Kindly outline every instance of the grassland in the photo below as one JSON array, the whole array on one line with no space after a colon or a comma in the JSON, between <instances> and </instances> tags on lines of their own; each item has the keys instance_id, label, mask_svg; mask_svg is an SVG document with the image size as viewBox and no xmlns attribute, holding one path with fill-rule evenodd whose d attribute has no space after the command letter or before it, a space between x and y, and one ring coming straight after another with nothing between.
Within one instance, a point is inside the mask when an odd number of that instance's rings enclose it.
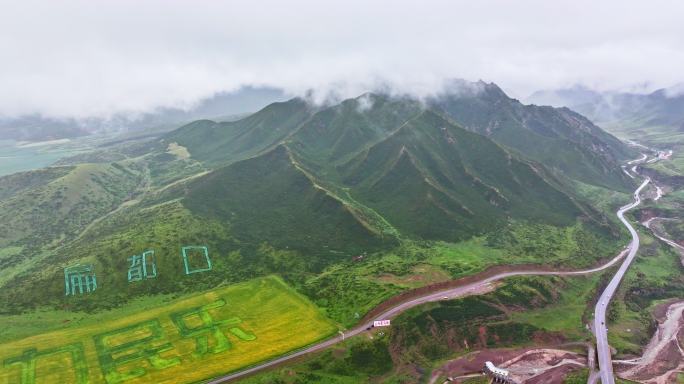
<instances>
[{"instance_id":1,"label":"grassland","mask_svg":"<svg viewBox=\"0 0 684 384\"><path fill-rule=\"evenodd\" d=\"M587 335L585 325L586 321L585 316L591 302L596 294L596 288L597 284L600 279L600 275L592 275L585 277L578 277L570 279L566 279L566 286L559 292L558 297L554 303L535 310L527 311L516 311L511 314L511 319L518 322L530 324L550 332L559 332L571 339L580 339Z\"/></svg>"},{"instance_id":2,"label":"grassland","mask_svg":"<svg viewBox=\"0 0 684 384\"><path fill-rule=\"evenodd\" d=\"M615 216L615 212L619 206L623 205L631 201L631 197L629 193L612 190L579 182L574 183L576 193L583 198L589 201L598 209L606 215L606 217L615 222L617 222L617 218Z\"/></svg>"},{"instance_id":3,"label":"grassland","mask_svg":"<svg viewBox=\"0 0 684 384\"><path fill-rule=\"evenodd\" d=\"M608 258L616 254L619 248L618 243L604 236L597 236L580 224L562 229L546 225L515 224L486 237L478 237L459 243L433 242L414 242L404 241L401 246L387 252L369 255L357 262L348 261L329 267L321 273L307 277L304 281L294 283L333 319L347 326L353 325L367 311L387 298L404 290L478 273L493 265L540 264L577 268L593 265L597 262L597 256Z\"/></svg>"},{"instance_id":4,"label":"grassland","mask_svg":"<svg viewBox=\"0 0 684 384\"><path fill-rule=\"evenodd\" d=\"M580 370L573 372L569 374L565 377L564 384L586 384L589 376L589 370L587 369L580 369Z\"/></svg>"},{"instance_id":5,"label":"grassland","mask_svg":"<svg viewBox=\"0 0 684 384\"><path fill-rule=\"evenodd\" d=\"M667 246L653 237L647 231L640 231L641 247L638 255L629 271L609 309L608 317L609 323L609 341L620 353L633 354L639 354L642 346L651 338L653 330L653 320L651 314L656 304L670 298L681 297L684 293L684 280L681 276L682 268L678 255Z\"/></svg>"},{"instance_id":6,"label":"grassland","mask_svg":"<svg viewBox=\"0 0 684 384\"><path fill-rule=\"evenodd\" d=\"M615 123L602 124L601 126L618 137L635 140L640 143L647 143L661 146L684 142L684 135L677 127L671 126L648 124L644 125L642 121L635 120L633 121L622 121Z\"/></svg>"},{"instance_id":7,"label":"grassland","mask_svg":"<svg viewBox=\"0 0 684 384\"><path fill-rule=\"evenodd\" d=\"M336 331L332 321L350 328L373 306L404 290L476 273L496 264L541 264L571 268L585 267L616 254L619 237L585 201L599 194L607 212L619 195L588 187L581 197L554 175L476 134L470 133L429 112L413 117L415 104L399 102L363 115L352 102L309 119L312 112L298 102L277 104L268 111L232 125L199 121L159 141L81 156L60 173L43 176L41 185L28 181L24 190L15 190L9 178L0 216L21 224L3 227L13 238L0 239L0 284L0 313L6 314L0 334L2 357L17 356L35 345L38 353L55 352L40 363L38 377L53 382L74 381L75 377L55 377L44 374L57 364L68 365L65 352L81 353L91 381L102 381L103 366L111 383L135 365L144 371L129 370L133 380L158 382L201 379L277 355ZM593 279L581 284L548 280L517 280L474 304L475 309L492 309L486 320L475 318L473 324L488 324L492 336L480 344L520 344L539 332L569 332L575 338L582 333L573 322L581 318L578 298L555 293L555 282L586 298ZM346 354L314 370L320 383L351 376L358 382L374 376L399 382L404 372L386 373L393 363L386 357L400 341L386 339L349 345ZM413 356L428 363L455 351L434 349L435 339L423 329L408 326L427 317L471 311L460 304L445 309L427 307L409 316L404 331L423 343ZM64 297L63 268L74 263L93 264L100 285L92 295ZM126 258L154 248L159 275L156 279L129 285ZM190 276L183 273L179 249L190 244L208 246L213 270ZM175 312L219 302L209 313L213 318L229 322L217 331L193 337L193 327L204 326L198 315L174 317ZM271 281L276 273L294 290L283 293L256 290L254 281ZM570 313L567 318L553 318L551 311L517 319L515 312L551 306ZM134 343L112 356L99 354L109 344ZM291 302L301 292L319 308L307 303L299 312ZM123 367L111 366L119 356L141 357ZM135 350L135 342L147 337L154 339L151 348ZM449 323L447 328L476 335L478 330ZM284 145L281 141L305 120L309 122ZM504 299L516 303L505 312L497 309ZM74 342L71 350L51 350ZM320 316L315 325L305 315ZM394 132L411 118L410 127ZM383 365L370 364L379 358Z\"/></svg>"},{"instance_id":8,"label":"grassland","mask_svg":"<svg viewBox=\"0 0 684 384\"><path fill-rule=\"evenodd\" d=\"M608 320L609 324L609 342L622 355L640 355L642 346L650 339L654 330L654 320L652 314L656 305L673 298L681 298L684 294L683 268L679 260L680 256L667 245L654 238L648 229L637 226L642 244L639 251L609 308ZM635 217L647 218L653 216L680 217L684 203L684 194L681 189L684 172L684 155L683 150L684 137L681 133L667 127L644 127L628 123L606 128L618 136L633 139L641 143L664 150L673 149L675 154L669 159L641 165L644 170L653 180L650 193L654 194L653 185L659 185L667 193L657 202L645 198L639 209L629 214L631 222L638 222ZM625 202L630 199L627 195L576 183L578 193L584 197L591 199L594 205L606 212L615 209L615 201L621 200ZM670 221L659 223L673 240L682 240L681 221Z\"/></svg>"},{"instance_id":9,"label":"grassland","mask_svg":"<svg viewBox=\"0 0 684 384\"><path fill-rule=\"evenodd\" d=\"M289 366L264 372L244 380L245 384L308 384L329 383L340 384L364 382L387 383L408 383L427 382L432 370L443 365L446 361L480 348L500 348L550 344L566 341L588 341L592 336L583 326L584 318L591 309L587 304L592 301L600 275L588 277L521 277L508 279L495 291L484 295L426 304L403 313L394 320L391 328L379 330L370 337L362 337L348 340L327 351L309 357L305 360ZM581 375L568 383L579 382Z\"/></svg>"},{"instance_id":10,"label":"grassland","mask_svg":"<svg viewBox=\"0 0 684 384\"><path fill-rule=\"evenodd\" d=\"M622 354L632 354L639 355L642 347L651 337L654 330L654 320L652 314L656 305L673 298L681 298L684 294L684 282L680 257L671 247L652 236L651 231L639 225L637 229L641 240L641 246L636 258L620 287L616 297L611 303L608 316L609 324L609 342ZM671 160L656 162L645 166L655 183L667 191L663 198L656 202L647 199L639 210L631 214L631 222L638 222L637 216L643 220L654 215L674 218L681 217L684 201L679 180L684 171L684 161L680 150L676 149ZM654 224L661 231L665 229L665 236L675 240L681 240L680 221L663 221Z\"/></svg>"},{"instance_id":11,"label":"grassland","mask_svg":"<svg viewBox=\"0 0 684 384\"><path fill-rule=\"evenodd\" d=\"M158 383L170 383L195 382L244 367L309 344L336 332L338 327L322 315L318 309L276 277L270 276L189 296L136 306L139 312L129 313L124 310L114 310L95 318L91 317L61 325L47 322L42 324L48 329L55 328L59 329L4 343L0 347L0 360L5 361L5 367L0 370L0 384L20 383L21 365L6 365L13 359L36 347L38 356L34 376L39 382L62 383L83 383L86 377L92 383L112 383L121 382L128 377L127 383L153 382ZM22 318L12 317L0 321L10 329L9 333L16 335ZM73 359L66 346L73 345L72 350L80 350ZM79 367L84 376L78 378Z\"/></svg>"},{"instance_id":12,"label":"grassland","mask_svg":"<svg viewBox=\"0 0 684 384\"><path fill-rule=\"evenodd\" d=\"M114 209L130 197L141 180L138 170L115 164L83 164L71 167L60 167L8 176L0 179L0 240L0 247L18 252L8 257L0 257L0 284L3 284L17 275L33 267L52 250L73 239L90 223Z\"/></svg>"},{"instance_id":13,"label":"grassland","mask_svg":"<svg viewBox=\"0 0 684 384\"><path fill-rule=\"evenodd\" d=\"M616 234L592 235L597 216L552 174L481 136L465 130L407 100L379 97L370 111L363 112L354 99L324 111L311 110L301 100L276 104L240 122L221 124L204 121L193 123L158 140L130 143L66 161L65 173L45 176L46 182L16 192L11 179L4 179L10 188L0 192L12 197L0 201L0 231L9 235L0 239L0 284L12 288L0 291L0 313L10 314L49 309L87 310L92 313L122 306L136 296L203 291L218 284L230 284L276 272L327 311L331 318L348 325L374 305L401 290L471 274L495 264L541 263L569 267L590 265L615 252ZM79 262L93 264L99 280L98 301L63 297L63 267ZM179 247L192 244L207 245L215 268L200 281L186 278L178 266ZM126 281L127 257L154 248L161 275L153 283L130 286ZM352 264L351 259L363 255L363 261Z\"/></svg>"},{"instance_id":14,"label":"grassland","mask_svg":"<svg viewBox=\"0 0 684 384\"><path fill-rule=\"evenodd\" d=\"M490 379L487 377L477 377L475 378L469 378L464 380L463 383L464 384L488 384L490 383Z\"/></svg>"},{"instance_id":15,"label":"grassland","mask_svg":"<svg viewBox=\"0 0 684 384\"><path fill-rule=\"evenodd\" d=\"M310 357L305 361L285 367L264 372L242 380L241 383L248 384L350 384L373 382L392 383L401 383L392 372L392 357L388 348L388 334L377 334L371 338L357 338L349 339L327 350Z\"/></svg>"}]
</instances>

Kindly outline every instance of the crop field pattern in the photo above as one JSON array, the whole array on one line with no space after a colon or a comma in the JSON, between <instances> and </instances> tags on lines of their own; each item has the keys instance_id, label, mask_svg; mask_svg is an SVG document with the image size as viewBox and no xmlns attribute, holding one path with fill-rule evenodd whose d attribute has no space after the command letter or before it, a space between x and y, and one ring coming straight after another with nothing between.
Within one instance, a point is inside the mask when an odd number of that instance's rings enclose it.
<instances>
[{"instance_id":1,"label":"crop field pattern","mask_svg":"<svg viewBox=\"0 0 684 384\"><path fill-rule=\"evenodd\" d=\"M163 306L153 307L133 315L117 318L115 311L110 319L101 323L80 327L73 327L34 336L0 345L0 384L69 383L83 384L108 383L189 383L203 380L245 367L315 342L338 331L336 325L324 317L316 307L276 277L269 276L195 295L183 297Z\"/></svg>"}]
</instances>

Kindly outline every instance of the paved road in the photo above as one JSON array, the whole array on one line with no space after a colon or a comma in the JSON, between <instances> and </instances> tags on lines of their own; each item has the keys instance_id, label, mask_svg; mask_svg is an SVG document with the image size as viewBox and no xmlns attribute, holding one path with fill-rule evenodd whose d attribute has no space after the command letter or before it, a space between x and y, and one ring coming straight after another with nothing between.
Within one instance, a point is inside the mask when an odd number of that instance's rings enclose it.
<instances>
[{"instance_id":1,"label":"paved road","mask_svg":"<svg viewBox=\"0 0 684 384\"><path fill-rule=\"evenodd\" d=\"M505 272L462 286L438 291L398 304L379 315L374 319L344 333L345 339L363 333L373 324L373 320L390 319L411 308L430 302L440 301L446 298L453 299L480 292L490 284L509 277L527 275L554 275L559 276L591 274L608 268L616 264L627 253L628 249L626 249L604 265L585 270L556 272L550 271L536 271L532 270L526 271ZM294 359L301 356L323 350L342 341L344 337L340 335L309 347L257 365L213 380L207 384L217 384L240 378Z\"/></svg>"},{"instance_id":2,"label":"paved road","mask_svg":"<svg viewBox=\"0 0 684 384\"><path fill-rule=\"evenodd\" d=\"M632 160L627 162L627 164L632 165L630 164L640 163L647 159L647 155L643 153L642 152L642 156L640 158ZM649 149L651 148L646 148Z\"/></svg>"},{"instance_id":3,"label":"paved road","mask_svg":"<svg viewBox=\"0 0 684 384\"><path fill-rule=\"evenodd\" d=\"M641 224L650 229L651 229L653 235L662 241L666 243L680 252L684 253L684 247L677 243L669 239L663 237L650 227L651 223L656 220L678 220L676 219L658 217L654 217Z\"/></svg>"},{"instance_id":4,"label":"paved road","mask_svg":"<svg viewBox=\"0 0 684 384\"><path fill-rule=\"evenodd\" d=\"M647 178L634 193L634 203L621 207L617 214L620 219L629 230L632 235L632 241L628 247L614 258L601 266L589 269L576 271L537 271L533 270L525 271L505 272L462 286L438 291L398 304L379 315L374 319L358 326L340 335L297 351L290 353L243 370L220 377L208 382L207 384L217 384L231 381L292 360L307 354L318 352L338 343L344 339L358 335L364 332L372 325L374 320L390 319L409 309L426 303L462 297L471 294L476 294L486 288L492 283L509 277L529 275L552 275L561 276L590 274L604 270L614 265L627 254L627 256L620 269L602 295L596 309L596 325L605 323L605 310L609 301L621 279L635 255L639 245L639 240L636 232L624 218L624 213L640 204L639 192L651 181ZM612 364L610 358L610 351L608 347L605 326L597 327L595 324L595 329L601 329L604 342L603 351L601 348L600 331L597 331L597 342L600 367L604 367L608 363L610 381L602 381L603 384L613 383L612 378ZM607 350L607 363L601 359ZM645 160L646 156L633 161L627 164ZM601 374L602 380L606 371L601 368ZM605 301L605 305L600 305ZM602 319L600 324L599 317Z\"/></svg>"},{"instance_id":5,"label":"paved road","mask_svg":"<svg viewBox=\"0 0 684 384\"><path fill-rule=\"evenodd\" d=\"M622 207L618 210L617 215L620 220L627 228L632 236L632 240L628 248L628 254L619 269L601 295L596 305L595 310L594 330L597 342L597 351L599 364L601 384L615 384L612 366L611 352L607 337L607 329L605 325L607 308L615 292L625 273L635 257L639 247L639 238L637 232L625 218L624 213L637 206L641 203L640 194L641 190L647 186L651 179L646 177L642 184L638 187L634 193L634 202ZM646 160L645 154L642 158L630 162Z\"/></svg>"}]
</instances>

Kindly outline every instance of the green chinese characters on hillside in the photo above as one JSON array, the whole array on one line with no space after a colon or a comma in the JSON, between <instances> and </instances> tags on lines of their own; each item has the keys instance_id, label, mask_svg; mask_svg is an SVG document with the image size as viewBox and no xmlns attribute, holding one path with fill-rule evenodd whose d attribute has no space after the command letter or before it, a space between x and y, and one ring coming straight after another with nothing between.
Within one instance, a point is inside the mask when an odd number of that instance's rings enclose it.
<instances>
[{"instance_id":1,"label":"green chinese characters on hillside","mask_svg":"<svg viewBox=\"0 0 684 384\"><path fill-rule=\"evenodd\" d=\"M97 288L97 281L93 265L85 265L78 264L64 268L65 292L65 296L87 293L94 292Z\"/></svg>"},{"instance_id":2,"label":"green chinese characters on hillside","mask_svg":"<svg viewBox=\"0 0 684 384\"><path fill-rule=\"evenodd\" d=\"M212 268L212 264L208 252L208 248L205 246L184 246L181 250L184 267L185 275L201 272L210 271Z\"/></svg>"},{"instance_id":3,"label":"green chinese characters on hillside","mask_svg":"<svg viewBox=\"0 0 684 384\"><path fill-rule=\"evenodd\" d=\"M148 250L139 255L134 255L128 258L129 263L130 263L127 275L128 279L128 282L134 282L157 277L157 271L155 255L153 250Z\"/></svg>"}]
</instances>

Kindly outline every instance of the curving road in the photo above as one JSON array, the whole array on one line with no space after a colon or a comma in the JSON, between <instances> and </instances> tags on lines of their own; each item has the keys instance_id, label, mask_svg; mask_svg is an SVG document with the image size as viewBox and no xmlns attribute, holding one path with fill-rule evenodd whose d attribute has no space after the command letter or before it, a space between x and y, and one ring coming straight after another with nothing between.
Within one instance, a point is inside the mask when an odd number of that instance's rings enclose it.
<instances>
[{"instance_id":1,"label":"curving road","mask_svg":"<svg viewBox=\"0 0 684 384\"><path fill-rule=\"evenodd\" d=\"M210 381L206 384L216 384L234 380L289 361L305 355L323 350L346 339L363 333L373 324L373 320L390 319L411 308L430 302L440 301L446 298L453 299L480 292L492 283L509 277L529 275L548 275L565 276L589 274L604 270L616 264L628 252L627 248L614 258L602 265L594 268L576 271L539 271L531 270L525 271L505 272L462 286L438 291L398 304L379 315L375 318L348 331L344 334L280 357L228 375Z\"/></svg>"},{"instance_id":2,"label":"curving road","mask_svg":"<svg viewBox=\"0 0 684 384\"><path fill-rule=\"evenodd\" d=\"M644 161L647 159L647 154L642 153L640 158L629 161L626 163L629 165L643 162ZM645 148L650 149L650 148L645 147Z\"/></svg>"},{"instance_id":3,"label":"curving road","mask_svg":"<svg viewBox=\"0 0 684 384\"><path fill-rule=\"evenodd\" d=\"M640 379L644 382L660 384L666 384L676 381L676 375L682 371L684 359L684 350L678 340L678 335L682 327L682 318L684 314L684 301L670 303L663 319L658 321L658 326L649 342L645 347L641 356L636 358L614 361L624 366L620 376L631 379ZM680 254L684 254L684 247L660 235L650 224L657 220L678 220L670 218L654 217L641 224L650 229L652 234L677 250ZM667 357L669 364L661 365L663 356ZM674 345L677 349L669 349Z\"/></svg>"},{"instance_id":4,"label":"curving road","mask_svg":"<svg viewBox=\"0 0 684 384\"><path fill-rule=\"evenodd\" d=\"M594 268L576 271L537 271L533 270L505 272L488 277L476 282L453 288L433 292L399 304L382 313L373 319L350 330L340 335L288 354L215 379L207 382L207 384L218 384L241 378L295 359L304 355L321 351L346 339L360 334L367 331L372 325L374 320L390 319L409 309L426 303L449 299L454 299L477 293L487 289L493 283L509 277L531 275L548 275L565 276L590 274L604 270L611 267L617 263L627 254L627 257L597 303L595 314L595 323L594 327L597 339L597 346L602 384L614 383L610 353L605 325L605 313L607 306L622 278L635 256L639 246L639 239L637 233L624 217L625 212L639 205L641 201L639 195L642 189L651 181L647 177L634 193L634 202L619 209L616 215L631 233L632 240L628 247L614 258L602 265ZM643 162L646 158L645 154L642 158L627 163Z\"/></svg>"},{"instance_id":5,"label":"curving road","mask_svg":"<svg viewBox=\"0 0 684 384\"><path fill-rule=\"evenodd\" d=\"M642 223L646 228L651 229L652 234L657 238L674 248L680 252L684 255L684 247L677 243L658 234L656 230L652 229L650 225L653 221L660 220L677 220L677 219L658 217L653 217Z\"/></svg>"},{"instance_id":6,"label":"curving road","mask_svg":"<svg viewBox=\"0 0 684 384\"><path fill-rule=\"evenodd\" d=\"M650 178L646 177L642 184L635 190L633 202L620 208L617 213L619 220L626 226L630 233L632 238L631 242L628 247L628 254L621 266L601 295L595 307L594 324L594 328L597 344L597 350L599 366L599 374L602 384L615 384L614 378L610 347L608 343L606 322L606 311L613 296L626 272L636 255L640 244L637 232L625 218L624 213L632 209L641 203L640 192L650 183ZM646 157L645 153L642 158L631 161L627 164L644 161ZM636 172L634 165L633 172Z\"/></svg>"}]
</instances>

